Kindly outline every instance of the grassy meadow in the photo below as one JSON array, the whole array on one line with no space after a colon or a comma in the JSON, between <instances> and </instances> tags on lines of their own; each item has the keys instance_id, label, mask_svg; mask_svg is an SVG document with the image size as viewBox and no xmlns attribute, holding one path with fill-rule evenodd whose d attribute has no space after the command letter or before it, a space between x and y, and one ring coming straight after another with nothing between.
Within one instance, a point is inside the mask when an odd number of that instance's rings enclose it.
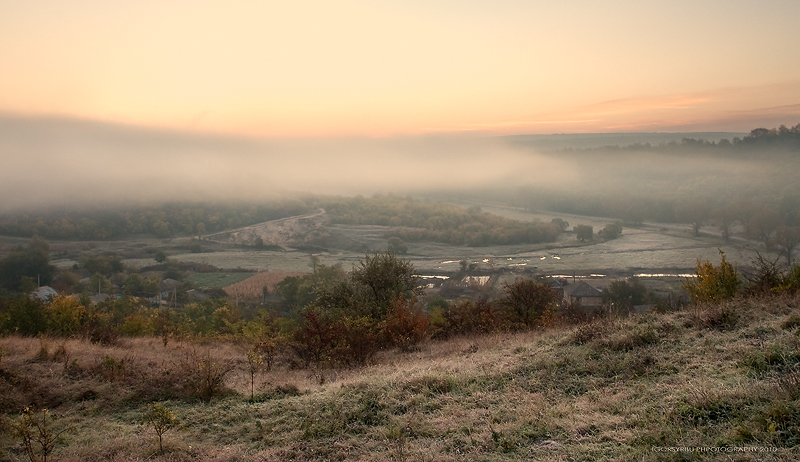
<instances>
[{"instance_id":1,"label":"grassy meadow","mask_svg":"<svg viewBox=\"0 0 800 462\"><path fill-rule=\"evenodd\" d=\"M382 351L368 367L295 369L287 357L279 357L271 370L256 370L252 400L247 345L218 341L200 343L152 338L120 338L116 345L102 346L75 339L1 337L2 358L0 362L4 460L28 460L21 442L8 431L19 418L10 411L32 404L51 411L51 430L66 430L50 459L62 461L184 461L235 461L422 460L429 461L492 460L592 461L691 460L798 460L800 450L800 296L736 299L713 306L698 305L676 311L602 320L523 333L486 335L427 342L414 352ZM159 402L174 414L176 426L163 433L163 453L153 428L143 420L151 402ZM754 452L657 452L663 447L763 448Z\"/></svg>"}]
</instances>

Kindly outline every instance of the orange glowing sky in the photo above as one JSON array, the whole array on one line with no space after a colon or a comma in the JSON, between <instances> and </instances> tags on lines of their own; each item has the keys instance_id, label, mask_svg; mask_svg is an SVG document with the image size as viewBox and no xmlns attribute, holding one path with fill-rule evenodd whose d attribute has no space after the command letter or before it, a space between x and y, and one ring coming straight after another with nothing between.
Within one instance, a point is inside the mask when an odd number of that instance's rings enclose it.
<instances>
[{"instance_id":1,"label":"orange glowing sky","mask_svg":"<svg viewBox=\"0 0 800 462\"><path fill-rule=\"evenodd\" d=\"M498 134L652 131L731 131L800 123L800 2L794 0L750 1L512 1L480 2L472 0L322 1L204 1L0 0L0 113L27 116L60 116L188 131L271 137L380 136L472 131Z\"/></svg>"}]
</instances>

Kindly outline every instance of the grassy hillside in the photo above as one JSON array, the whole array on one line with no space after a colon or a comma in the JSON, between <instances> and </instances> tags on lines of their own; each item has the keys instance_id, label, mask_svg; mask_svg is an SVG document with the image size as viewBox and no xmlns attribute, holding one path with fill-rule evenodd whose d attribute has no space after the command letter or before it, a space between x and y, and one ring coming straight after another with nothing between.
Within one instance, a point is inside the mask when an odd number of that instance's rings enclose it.
<instances>
[{"instance_id":1,"label":"grassy hillside","mask_svg":"<svg viewBox=\"0 0 800 462\"><path fill-rule=\"evenodd\" d=\"M2 441L6 460L27 460L21 441L11 431L24 405L50 408L53 430L67 429L53 455L54 460L425 460L692 460L692 454L654 451L661 447L736 447L738 452L697 452L693 460L797 460L800 447L800 296L776 298L740 300L660 314L656 313L526 333L483 336L428 343L413 353L383 352L372 366L356 369L296 370L279 361L272 371L255 374L255 400L250 401L250 378L245 347L223 342L198 344L156 339L122 339L117 346L99 346L82 341L9 337L0 339L4 355L0 364L0 403L5 414ZM148 404L157 400L173 412L180 427L164 433L164 453L160 455L155 431L141 423ZM764 452L742 452L752 447L771 448Z\"/></svg>"}]
</instances>

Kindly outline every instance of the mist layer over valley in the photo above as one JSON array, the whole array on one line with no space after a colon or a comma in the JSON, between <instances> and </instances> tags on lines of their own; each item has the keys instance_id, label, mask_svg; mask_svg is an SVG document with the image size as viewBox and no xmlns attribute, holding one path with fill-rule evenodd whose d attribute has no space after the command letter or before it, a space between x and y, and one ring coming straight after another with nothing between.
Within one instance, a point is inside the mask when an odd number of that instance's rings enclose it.
<instances>
[{"instance_id":1,"label":"mist layer over valley","mask_svg":"<svg viewBox=\"0 0 800 462\"><path fill-rule=\"evenodd\" d=\"M320 254L328 265L357 260L360 253L384 249L390 236L404 240L419 269L448 271L443 262L474 259L480 266L535 270L546 274L672 267L678 274L691 268L696 259L712 258L718 246L745 265L759 252L785 252L775 242L778 226L797 226L799 204L797 127L739 133L671 133L486 136L474 134L384 138L255 139L191 134L66 119L5 117L0 119L0 144L7 167L0 171L2 195L0 233L23 237L39 234L49 239L112 240L138 235L181 239L200 238L215 245L273 246L278 252L301 247ZM271 264L245 256L247 248L221 260L218 249L206 258L190 253L179 258L223 267L278 268L304 271L304 257L270 256ZM562 261L579 242L571 232L576 224L591 225L597 233L616 221L624 225L626 243L598 241ZM308 214L317 222L274 233L275 224L241 233L236 229ZM190 245L177 243L173 253L177 258ZM232 233L223 242L209 234ZM693 242L701 228L707 240Z\"/></svg>"},{"instance_id":2,"label":"mist layer over valley","mask_svg":"<svg viewBox=\"0 0 800 462\"><path fill-rule=\"evenodd\" d=\"M683 138L713 142L745 136L740 133L571 135L495 137L476 135L432 135L415 137L299 139L265 140L174 132L67 119L5 117L0 118L0 147L4 162L0 175L1 211L32 210L53 205L60 207L162 203L169 202L259 200L303 193L344 195L386 193L406 195L455 194L475 198L495 197L525 206L535 206L618 216L627 212L592 205L608 197L620 207L651 208L648 204L662 202L668 210L678 201L701 198L712 202L737 198L764 200L777 205L781 199L798 191L796 174L800 161L796 151L775 148L768 145L738 149L680 143ZM661 221L670 221L669 213L662 213Z\"/></svg>"}]
</instances>

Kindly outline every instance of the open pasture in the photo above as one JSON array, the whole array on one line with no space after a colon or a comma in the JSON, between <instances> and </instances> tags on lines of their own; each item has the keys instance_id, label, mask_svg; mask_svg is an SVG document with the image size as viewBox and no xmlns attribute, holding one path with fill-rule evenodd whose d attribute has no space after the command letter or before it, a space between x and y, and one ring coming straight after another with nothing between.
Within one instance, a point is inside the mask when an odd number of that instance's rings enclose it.
<instances>
[{"instance_id":1,"label":"open pasture","mask_svg":"<svg viewBox=\"0 0 800 462\"><path fill-rule=\"evenodd\" d=\"M485 246L481 247L458 246L434 242L407 242L408 252L403 258L410 260L419 271L438 273L455 272L459 270L461 260L476 264L479 269L488 270L533 271L538 274L611 273L630 275L637 273L693 273L697 260L718 262L720 250L725 252L729 261L741 267L749 265L759 253L769 259L778 259L778 253L752 241L736 239L725 245L713 228L703 228L699 237L695 237L688 227L681 225L646 224L636 228L625 227L619 239L603 242L596 233L612 220L599 218L525 212L521 210L502 207L491 207L491 212L508 214L519 220L561 217L573 224L591 224L595 230L595 241L580 243L572 232L563 233L554 243ZM310 249L289 251L277 250L260 250L244 247L230 247L203 253L177 253L168 256L175 261L204 263L225 269L241 269L256 272L311 272L310 256L317 255L320 264L329 266L338 264L348 271L364 256L364 251L350 250L356 247L371 251L386 249L386 241L374 227L336 225L336 233L348 237L348 249ZM141 266L152 264L152 259L128 259L126 263ZM153 239L152 245L165 244L162 240Z\"/></svg>"}]
</instances>

